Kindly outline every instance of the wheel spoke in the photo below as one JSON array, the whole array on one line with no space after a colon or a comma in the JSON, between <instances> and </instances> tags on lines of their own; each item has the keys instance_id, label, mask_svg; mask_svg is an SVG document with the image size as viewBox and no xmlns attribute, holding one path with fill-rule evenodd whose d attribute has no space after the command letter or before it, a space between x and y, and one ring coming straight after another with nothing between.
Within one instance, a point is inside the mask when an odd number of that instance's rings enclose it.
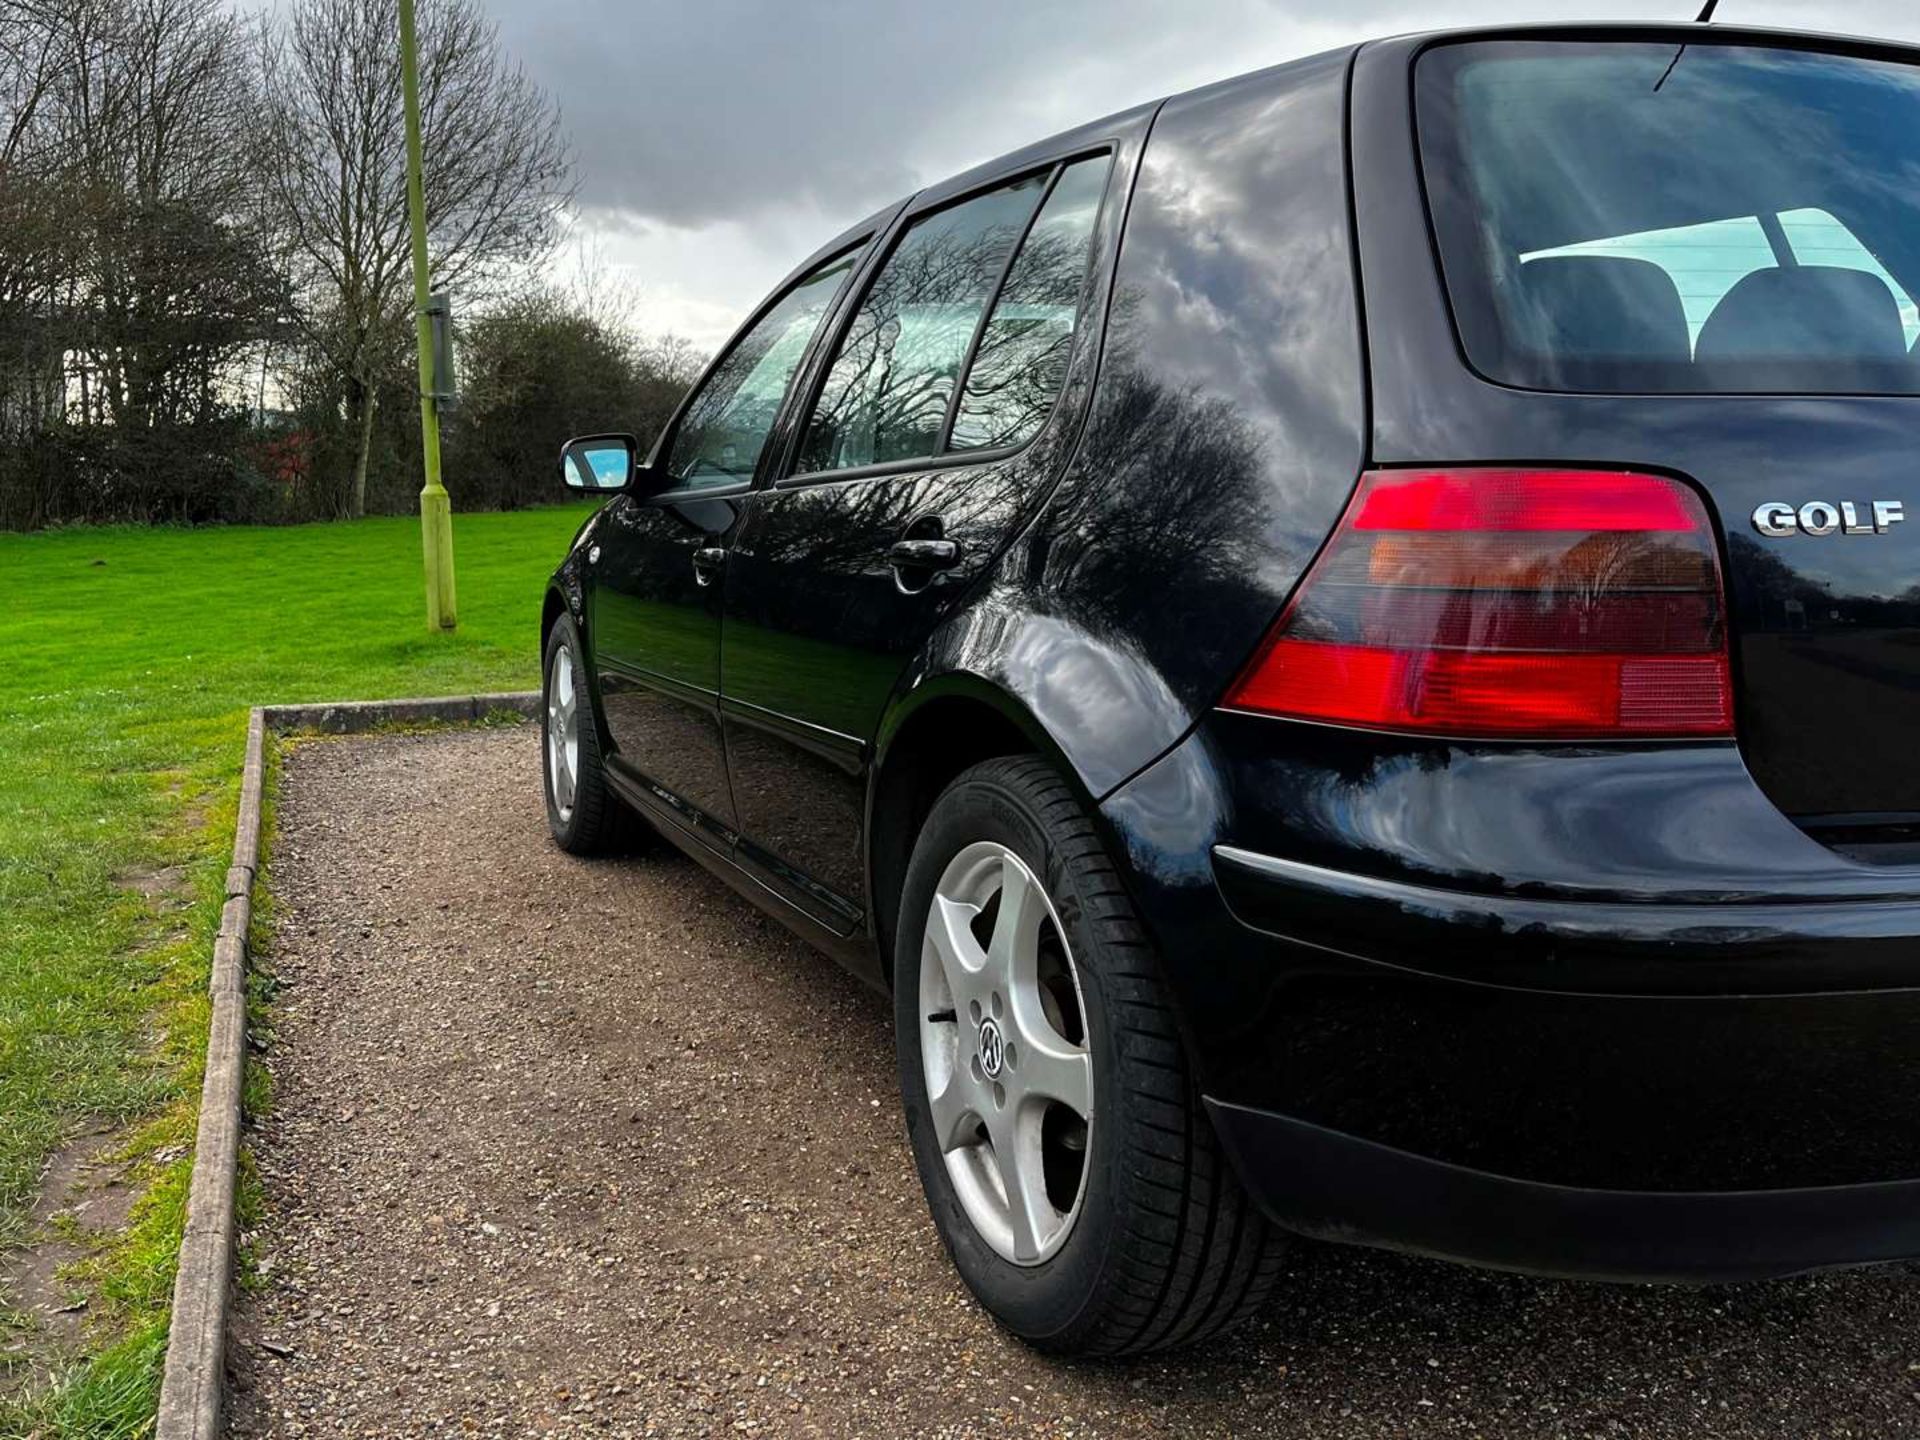
<instances>
[{"instance_id":1,"label":"wheel spoke","mask_svg":"<svg viewBox=\"0 0 1920 1440\"><path fill-rule=\"evenodd\" d=\"M988 951L995 972L1011 979L1036 966L1039 929L1045 917L1045 901L1025 870L1009 855L1002 863L999 905Z\"/></svg>"},{"instance_id":2,"label":"wheel spoke","mask_svg":"<svg viewBox=\"0 0 1920 1440\"><path fill-rule=\"evenodd\" d=\"M989 1124L995 1162L1005 1194L1016 1259L1029 1262L1038 1259L1042 1249L1062 1221L1045 1194L1043 1161L1040 1150L1038 1125L1011 1109Z\"/></svg>"},{"instance_id":3,"label":"wheel spoke","mask_svg":"<svg viewBox=\"0 0 1920 1440\"><path fill-rule=\"evenodd\" d=\"M576 787L575 766L564 738L556 737L553 748L554 752L552 763L556 800L563 809L571 805Z\"/></svg>"},{"instance_id":4,"label":"wheel spoke","mask_svg":"<svg viewBox=\"0 0 1920 1440\"><path fill-rule=\"evenodd\" d=\"M978 1141L976 1099L962 1069L956 1068L939 1092L929 1096L929 1111L936 1139L942 1152L950 1152Z\"/></svg>"},{"instance_id":5,"label":"wheel spoke","mask_svg":"<svg viewBox=\"0 0 1920 1440\"><path fill-rule=\"evenodd\" d=\"M936 894L928 917L927 936L934 948L956 1008L964 1012L968 1000L976 996L987 957L972 932L971 922L978 913L978 907L950 900L944 895Z\"/></svg>"},{"instance_id":6,"label":"wheel spoke","mask_svg":"<svg viewBox=\"0 0 1920 1440\"><path fill-rule=\"evenodd\" d=\"M1050 1031L1040 1035L1024 1024L1018 1024L1018 1085L1024 1094L1062 1103L1083 1118L1090 1118L1092 1106L1091 1066L1086 1051L1071 1047Z\"/></svg>"}]
</instances>

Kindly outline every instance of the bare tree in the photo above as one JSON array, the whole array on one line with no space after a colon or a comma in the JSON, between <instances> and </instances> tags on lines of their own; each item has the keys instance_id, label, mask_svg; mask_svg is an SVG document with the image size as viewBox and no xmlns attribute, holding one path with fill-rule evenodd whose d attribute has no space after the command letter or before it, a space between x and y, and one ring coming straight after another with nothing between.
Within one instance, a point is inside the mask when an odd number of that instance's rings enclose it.
<instances>
[{"instance_id":1,"label":"bare tree","mask_svg":"<svg viewBox=\"0 0 1920 1440\"><path fill-rule=\"evenodd\" d=\"M58 496L80 470L88 473L85 514L189 519L197 502L176 503L185 494L219 489L233 474L233 409L223 393L237 353L271 331L283 306L281 288L259 244L254 187L257 108L248 24L219 0L0 0L0 415L9 433L0 512L30 524L65 513Z\"/></svg>"},{"instance_id":2,"label":"bare tree","mask_svg":"<svg viewBox=\"0 0 1920 1440\"><path fill-rule=\"evenodd\" d=\"M507 508L553 500L559 492L554 456L569 435L616 430L635 432L643 446L651 445L703 365L702 357L684 342L670 337L646 342L608 316L601 302L567 286L536 286L468 322L461 334L462 403L442 437L450 464L457 469L467 505Z\"/></svg>"},{"instance_id":3,"label":"bare tree","mask_svg":"<svg viewBox=\"0 0 1920 1440\"><path fill-rule=\"evenodd\" d=\"M61 402L60 346L52 321L68 241L57 219L64 168L52 137L49 96L64 65L64 39L54 0L0 0L0 523L41 523L48 510L47 476L33 443Z\"/></svg>"},{"instance_id":4,"label":"bare tree","mask_svg":"<svg viewBox=\"0 0 1920 1440\"><path fill-rule=\"evenodd\" d=\"M340 374L346 418L358 435L346 512L364 514L378 380L410 336L410 265L396 0L295 0L265 44L270 205L299 294L298 318L305 338ZM422 0L418 18L425 189L436 284L475 300L549 253L557 235L557 212L569 197L569 160L553 103L501 54L495 28L470 0Z\"/></svg>"},{"instance_id":5,"label":"bare tree","mask_svg":"<svg viewBox=\"0 0 1920 1440\"><path fill-rule=\"evenodd\" d=\"M70 0L67 69L60 81L61 145L75 169L80 200L71 219L87 242L75 278L80 309L89 319L82 337L87 418L131 431L208 422L218 407L218 374L231 353L270 327L281 298L256 222L257 98L247 61L254 48L246 23L219 0Z\"/></svg>"},{"instance_id":6,"label":"bare tree","mask_svg":"<svg viewBox=\"0 0 1920 1440\"><path fill-rule=\"evenodd\" d=\"M44 104L62 71L67 51L65 29L59 22L61 7L52 0L0 0L0 178L9 175L16 166L35 158L34 136L44 134Z\"/></svg>"}]
</instances>

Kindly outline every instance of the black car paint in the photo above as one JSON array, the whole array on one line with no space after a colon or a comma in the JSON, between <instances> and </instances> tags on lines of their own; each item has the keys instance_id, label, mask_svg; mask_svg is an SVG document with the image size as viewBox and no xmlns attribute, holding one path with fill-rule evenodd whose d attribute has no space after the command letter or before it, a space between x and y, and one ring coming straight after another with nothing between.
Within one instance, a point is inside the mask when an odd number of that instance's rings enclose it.
<instances>
[{"instance_id":1,"label":"black car paint","mask_svg":"<svg viewBox=\"0 0 1920 1440\"><path fill-rule=\"evenodd\" d=\"M1243 1176L1278 1219L1312 1233L1537 1270L1622 1277L1727 1278L1920 1253L1920 1174L1919 870L1830 849L1803 812L1904 810L1863 778L1901 729L1856 716L1862 764L1830 770L1811 808L1795 755L1832 745L1792 708L1836 661L1806 654L1768 606L1767 584L1817 584L1887 636L1914 632L1913 610L1852 588L1839 548L1774 546L1774 565L1729 565L1740 711L1739 743L1554 745L1441 742L1333 729L1215 710L1227 682L1277 615L1368 464L1542 461L1649 468L1703 478L1727 545L1746 545L1743 505L1812 494L1796 467L1819 465L1821 496L1906 495L1905 458L1919 400L1532 394L1490 384L1464 364L1446 308L1415 159L1409 70L1428 36L1300 61L1177 98L981 168L822 248L816 261L869 229L892 234L912 212L1079 147L1113 145L1117 154L1072 381L1039 443L1012 459L784 485L776 464L696 530L730 551L724 582L692 597L701 614L767 616L761 672L830 645L870 667L855 691L806 699L685 693L699 761L680 780L697 787L722 735L730 805L662 797L658 775L628 789L684 848L871 982L883 983L890 916L874 848L908 738L946 712L996 716L1069 775L1098 818L1168 966L1199 1080ZM911 595L895 586L884 547L931 514L965 547L963 571ZM557 574L549 605L572 609L596 658L602 641L580 543ZM839 540L850 545L831 583L786 558ZM1532 34L1685 39L1686 29L1556 27ZM655 505L628 495L582 538L617 547L619 515ZM829 335L886 244L882 234L825 327ZM632 701L589 668L603 718ZM791 449L793 397L770 450Z\"/></svg>"},{"instance_id":2,"label":"black car paint","mask_svg":"<svg viewBox=\"0 0 1920 1440\"><path fill-rule=\"evenodd\" d=\"M703 494L682 500L610 506L596 540L605 559L589 592L593 659L612 758L714 844L727 847L737 825L719 713L721 628L717 589L696 569L695 554L726 546L736 526L741 505L737 499ZM631 769L630 756L647 756L646 772Z\"/></svg>"},{"instance_id":3,"label":"black car paint","mask_svg":"<svg viewBox=\"0 0 1920 1440\"><path fill-rule=\"evenodd\" d=\"M791 473L792 454L777 481L757 493L727 563L725 711L729 754L742 820L741 858L786 898L832 928L852 931L870 905L865 840L872 742L905 693L932 672L913 663L925 653L958 649L955 634L997 608L1005 547L1046 502L1077 435L1098 358L1090 323L1070 359L1061 399L1033 442L1010 453L951 454L938 461L809 475ZM893 228L1003 176L1090 154L1109 153L1113 169L1094 238L1083 314L1096 318L1106 307L1111 258L1120 236L1126 191L1152 111L1142 109L1064 136L917 196ZM951 568L921 571L894 563L890 552L897 541L942 538L958 548ZM797 450L791 413L773 448ZM825 331L835 337L850 319L848 304ZM876 245L852 292L886 250Z\"/></svg>"}]
</instances>

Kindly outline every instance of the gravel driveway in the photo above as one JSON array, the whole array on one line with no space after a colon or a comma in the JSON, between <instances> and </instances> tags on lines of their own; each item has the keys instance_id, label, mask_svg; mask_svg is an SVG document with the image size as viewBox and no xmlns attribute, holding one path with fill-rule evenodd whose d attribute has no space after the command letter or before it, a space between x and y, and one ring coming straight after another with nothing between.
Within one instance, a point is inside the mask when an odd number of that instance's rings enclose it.
<instances>
[{"instance_id":1,"label":"gravel driveway","mask_svg":"<svg viewBox=\"0 0 1920 1440\"><path fill-rule=\"evenodd\" d=\"M304 743L287 760L271 874L279 996L269 1050L275 1105L252 1139L270 1205L255 1244L267 1279L239 1308L232 1351L234 1435L1379 1436L1920 1436L1920 1273L1909 1267L1701 1292L1546 1283L1301 1242L1279 1300L1252 1329L1208 1349L1124 1365L1054 1364L1006 1339L968 1303L926 1218L896 1109L887 1006L690 863L663 853L615 862L577 862L549 844L538 794L538 737L531 728Z\"/></svg>"}]
</instances>

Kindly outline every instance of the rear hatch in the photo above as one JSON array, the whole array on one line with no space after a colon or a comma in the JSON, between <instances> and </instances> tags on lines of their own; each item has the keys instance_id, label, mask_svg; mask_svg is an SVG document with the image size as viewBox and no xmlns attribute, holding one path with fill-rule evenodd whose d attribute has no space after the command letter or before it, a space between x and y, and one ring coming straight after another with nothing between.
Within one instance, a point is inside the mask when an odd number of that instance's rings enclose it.
<instances>
[{"instance_id":1,"label":"rear hatch","mask_svg":"<svg viewBox=\"0 0 1920 1440\"><path fill-rule=\"evenodd\" d=\"M1751 770L1776 803L1817 836L1869 859L1910 860L1920 851L1920 563L1920 70L1901 52L1785 40L1720 42L1703 30L1704 40L1481 40L1430 49L1415 69L1421 161L1456 326L1470 365L1488 380L1516 389L1596 397L1555 439L1594 460L1664 468L1699 485L1722 527L1739 738Z\"/></svg>"}]
</instances>

